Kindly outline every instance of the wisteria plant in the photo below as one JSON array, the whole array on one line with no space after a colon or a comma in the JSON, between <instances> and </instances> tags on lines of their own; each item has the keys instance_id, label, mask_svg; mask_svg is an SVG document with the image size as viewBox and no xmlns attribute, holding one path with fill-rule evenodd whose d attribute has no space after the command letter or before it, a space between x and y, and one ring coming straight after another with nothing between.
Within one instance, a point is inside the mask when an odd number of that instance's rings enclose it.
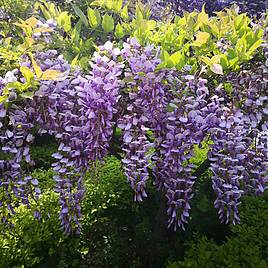
<instances>
[{"instance_id":1,"label":"wisteria plant","mask_svg":"<svg viewBox=\"0 0 268 268\"><path fill-rule=\"evenodd\" d=\"M212 172L212 186L216 195L215 207L218 211L220 220L225 223L239 223L238 207L242 196L249 194L261 195L267 187L268 173L268 107L267 86L268 80L266 27L265 20L258 25L253 25L245 14L235 19L235 10L229 10L211 21L204 10L200 13L193 12L175 22L175 27L188 26L190 31L182 33L181 46L185 46L185 52L179 50L171 55L164 49L166 45L158 46L159 40L153 44L131 37L116 44L110 41L96 47L96 51L88 59L89 67L84 70L69 63L57 50L50 48L54 40L53 32L57 30L57 23L51 19L43 23L34 18L18 25L25 29L26 39L23 52L19 55L16 68L6 72L0 80L0 147L1 151L0 170L0 217L3 222L8 223L18 204L30 205L29 199L37 200L41 193L37 178L27 177L27 169L34 165L30 155L30 147L34 140L34 135L49 134L58 142L58 151L53 154L55 161L52 166L55 173L55 190L58 194L61 206L60 217L63 229L68 233L74 230L80 231L81 203L85 190L83 180L85 173L93 170L96 161L102 161L107 154L112 154L121 159L127 180L134 192L134 200L139 202L147 197L146 186L148 180L152 180L158 190L164 193L167 202L168 226L175 230L179 227L184 230L190 216L191 200L194 195L194 185L200 174L199 168L190 161L195 156L196 148L202 148L206 144L209 148L205 162ZM234 23L233 36L219 24L219 19ZM225 47L217 42L221 35L228 36L231 43ZM109 34L109 23L112 17L108 14L102 26ZM141 13L137 12L140 17L133 20L133 24L145 19ZM134 29L132 35L142 35ZM40 218L40 213L36 210L35 217ZM190 24L195 29L191 33ZM257 50L260 58L255 58ZM245 63L250 62L249 67Z\"/></svg>"}]
</instances>

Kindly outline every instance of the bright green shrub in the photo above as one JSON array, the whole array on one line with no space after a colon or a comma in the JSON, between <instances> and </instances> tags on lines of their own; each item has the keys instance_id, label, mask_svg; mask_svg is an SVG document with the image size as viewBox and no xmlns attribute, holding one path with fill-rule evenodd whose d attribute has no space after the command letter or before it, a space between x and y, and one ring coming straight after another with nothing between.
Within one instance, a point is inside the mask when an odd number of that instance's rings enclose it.
<instances>
[{"instance_id":1,"label":"bright green shrub","mask_svg":"<svg viewBox=\"0 0 268 268\"><path fill-rule=\"evenodd\" d=\"M0 231L2 235L0 237L0 268L13 267L33 267L45 260L50 266L48 267L55 267L55 259L60 258L64 258L68 259L68 255L72 252L72 258L69 260L71 265L72 260L75 256L75 250L78 240L74 237L66 237L60 228L60 223L58 215L59 209L57 194L49 190L51 188L52 172L35 171L33 175L36 176L40 179L43 192L37 204L33 200L32 207L30 210L23 206L18 207L16 211L17 213L12 219L12 223L13 227L7 228L7 226L3 224L0 225ZM34 211L39 211L42 219L38 220L34 217Z\"/></svg>"},{"instance_id":2,"label":"bright green shrub","mask_svg":"<svg viewBox=\"0 0 268 268\"><path fill-rule=\"evenodd\" d=\"M0 238L0 268L13 267L84 267L82 262L87 267L101 267L105 263L120 261L126 251L129 255L130 253L126 243L128 240L128 233L125 229L134 218L133 211L136 211L137 207L132 200L132 193L127 184L126 179L122 173L120 161L113 158L108 158L105 165L101 164L92 169L92 173L87 175L85 181L87 191L84 199L83 206L82 233L78 236L74 234L70 236L66 236L60 228L58 196L52 190L54 186L53 172L50 168L48 171L37 170L32 173L32 176L38 178L43 193L37 203L32 200L32 206L30 210L22 206L18 207L17 212L12 219L13 228L9 228L5 225L0 225L0 231L3 235ZM41 213L41 220L34 219L34 211L37 210ZM120 249L125 249L125 252L121 252ZM124 223L120 222L124 218ZM129 209L132 209L132 215Z\"/></svg>"},{"instance_id":3,"label":"bright green shrub","mask_svg":"<svg viewBox=\"0 0 268 268\"><path fill-rule=\"evenodd\" d=\"M265 23L252 26L252 20L245 14L239 14L234 7L218 13L214 16L209 17L204 10L200 12L185 13L183 17L175 16L174 20L158 21L150 19L150 10L140 4L131 10L136 14L132 19L128 13L130 6L122 4L122 1L94 1L86 6L81 5L78 3L72 6L73 10L64 11L65 6L61 9L55 4L43 1L44 3L39 6L42 14L46 19L53 18L58 22L59 27L65 31L65 35L58 35L55 39L54 46L60 50L64 48L63 52L68 60L81 66L86 69L88 68L88 56L94 52L96 43L103 43L108 40L113 40L119 43L129 37L135 37L142 45L153 44L161 49L161 58L162 62L159 67L175 67L179 70L186 66L193 73L203 67L208 67L209 73L221 74L240 70L241 66L253 59L256 54L261 51L261 47Z\"/></svg>"},{"instance_id":4,"label":"bright green shrub","mask_svg":"<svg viewBox=\"0 0 268 268\"><path fill-rule=\"evenodd\" d=\"M86 177L85 182L87 191L82 206L83 211L82 230L81 236L72 235L67 238L61 231L58 216L59 208L57 195L52 190L54 186L53 173L51 169L46 171L38 170L32 172L32 176L38 178L43 193L37 205L33 202L31 211L23 207L18 207L18 212L11 221L14 225L14 229L6 229L6 226L1 225L1 231L6 233L0 239L0 267L24 266L29 267L133 267L162 267L167 258L171 259L175 257L178 251L183 252L182 246L185 240L189 239L192 233L197 231L209 233L206 228L216 228L220 225L216 217L208 216L208 220L202 220L202 224L197 220L208 214L215 213L212 202L208 207L203 205L197 206L193 214L189 227L189 231L185 233L177 233L174 237L174 232L166 228L166 216L165 205L161 211L158 206L161 201L153 186L149 184L148 193L150 197L141 204L134 203L132 191L126 182L126 178L123 174L120 161L112 157L108 157L104 164L98 163ZM209 194L197 185L198 193L194 202L198 205L203 197L209 198ZM37 207L42 215L40 222L32 216ZM156 221L158 216L163 217L164 221L160 222L160 234L157 230ZM199 162L204 158L201 150L194 161ZM204 177L201 181L206 180ZM194 227L191 222L195 223Z\"/></svg>"}]
</instances>

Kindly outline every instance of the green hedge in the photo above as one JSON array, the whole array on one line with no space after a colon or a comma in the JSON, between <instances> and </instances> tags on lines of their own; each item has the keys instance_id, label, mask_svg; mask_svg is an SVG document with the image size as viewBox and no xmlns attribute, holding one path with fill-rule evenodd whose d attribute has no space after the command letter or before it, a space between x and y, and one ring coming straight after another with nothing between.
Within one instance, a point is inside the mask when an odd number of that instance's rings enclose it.
<instances>
[{"instance_id":1,"label":"green hedge","mask_svg":"<svg viewBox=\"0 0 268 268\"><path fill-rule=\"evenodd\" d=\"M37 268L50 267L77 267L165 267L168 261L180 260L169 264L168 268L179 267L267 267L266 261L268 257L268 201L268 193L264 197L256 198L250 197L245 199L241 208L242 224L232 228L228 239L224 242L225 236L229 233L229 228L219 223L212 201L214 196L208 185L210 176L207 172L196 184L196 194L193 206L192 217L186 232L179 231L175 233L171 230L166 230L166 210L164 205L160 211L159 195L150 183L148 187L149 197L141 204L134 203L132 191L127 183L122 171L120 162L112 157L108 157L104 164L100 164L87 175L85 181L87 191L83 203L82 233L78 235L65 236L61 230L58 217L59 209L57 194L52 191L54 184L52 170L35 170L31 175L38 178L43 192L38 203L31 202L33 207L29 210L22 206L17 209L17 213L12 220L13 227L9 228L5 225L0 225L0 268L13 267L33 267ZM36 209L40 211L42 216L40 220L35 219L33 215ZM158 218L164 216L164 221L157 226ZM189 244L196 232L201 234Z\"/></svg>"},{"instance_id":2,"label":"green hedge","mask_svg":"<svg viewBox=\"0 0 268 268\"><path fill-rule=\"evenodd\" d=\"M198 268L202 267L211 268L219 267L220 268L226 267L235 268L249 267L256 268L254 267L263 268L268 267L268 192L262 197L249 197L245 198L243 207L241 209L241 224L232 227L231 229L232 233L224 243L218 244L204 236L198 236L194 241L190 242L183 261L174 262L169 264L167 268L181 268L185 267Z\"/></svg>"},{"instance_id":3,"label":"green hedge","mask_svg":"<svg viewBox=\"0 0 268 268\"><path fill-rule=\"evenodd\" d=\"M65 236L60 227L58 197L52 190L54 186L53 170L35 170L31 175L38 178L42 194L38 202L32 202L31 210L23 206L18 207L12 221L13 227L7 228L5 224L0 224L0 268L15 267L109 267L110 263L114 267L124 267L125 263L135 266L139 261L136 252L142 249L141 244L147 243L147 237L144 236L148 231L154 220L153 216L155 203L151 200L140 205L133 202L133 194L121 169L121 162L110 156L104 164L99 164L92 172L87 174L85 181L87 191L82 206L83 211L82 228L82 233L78 235ZM34 212L37 208L41 213L41 220L34 219Z\"/></svg>"}]
</instances>

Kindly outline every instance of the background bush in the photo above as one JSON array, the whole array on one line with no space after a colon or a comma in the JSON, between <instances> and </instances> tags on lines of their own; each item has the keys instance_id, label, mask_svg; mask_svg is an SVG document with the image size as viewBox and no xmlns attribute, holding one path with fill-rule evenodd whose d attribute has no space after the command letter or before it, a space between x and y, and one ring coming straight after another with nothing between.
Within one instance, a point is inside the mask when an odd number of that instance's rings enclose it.
<instances>
[{"instance_id":1,"label":"background bush","mask_svg":"<svg viewBox=\"0 0 268 268\"><path fill-rule=\"evenodd\" d=\"M234 268L247 267L268 267L268 243L267 239L268 235L268 195L267 193L262 197L249 197L245 198L241 212L241 225L236 225L231 228L231 233L225 242L221 243L217 243L211 239L209 239L205 236L197 236L195 240L189 243L184 260L168 264L168 268L189 267L193 268L198 267L230 267Z\"/></svg>"},{"instance_id":2,"label":"background bush","mask_svg":"<svg viewBox=\"0 0 268 268\"><path fill-rule=\"evenodd\" d=\"M22 206L17 209L17 213L12 220L13 227L7 229L6 225L0 225L0 267L123 267L163 267L169 262L168 267L267 267L268 251L268 194L260 198L249 197L244 200L241 212L242 224L230 228L220 224L213 206L213 194L207 185L209 181L209 174L204 175L196 186L197 193L194 199L192 217L186 232L174 232L166 229L165 220L165 208L158 208L161 201L153 186L149 187L149 198L142 204L137 204L132 201L132 193L122 172L120 162L113 157L109 157L104 164L99 164L86 178L87 192L83 204L82 232L79 236L75 234L68 237L64 235L60 227L58 197L52 190L54 184L52 170L37 170L32 173L33 177L38 177L43 192L38 203L33 202L31 211ZM34 216L35 209L41 212L41 219L37 220ZM156 219L163 216L164 221L159 223ZM179 261L174 262L178 257Z\"/></svg>"}]
</instances>

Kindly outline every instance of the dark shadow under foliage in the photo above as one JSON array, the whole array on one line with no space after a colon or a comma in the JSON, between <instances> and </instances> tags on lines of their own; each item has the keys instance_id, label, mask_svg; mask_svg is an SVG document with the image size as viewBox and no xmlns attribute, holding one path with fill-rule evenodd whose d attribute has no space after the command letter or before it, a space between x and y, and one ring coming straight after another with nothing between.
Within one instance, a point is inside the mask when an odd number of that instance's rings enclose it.
<instances>
[{"instance_id":1,"label":"dark shadow under foliage","mask_svg":"<svg viewBox=\"0 0 268 268\"><path fill-rule=\"evenodd\" d=\"M201 233L192 241L188 243L187 250L182 261L175 262L168 265L168 268L199 267L206 267L210 268L219 267L230 267L234 268L247 267L257 267L264 268L268 267L268 243L267 239L268 235L268 195L267 193L263 196L258 198L254 197L246 197L241 208L241 224L232 227L230 233L224 242L216 241L205 236Z\"/></svg>"}]
</instances>

